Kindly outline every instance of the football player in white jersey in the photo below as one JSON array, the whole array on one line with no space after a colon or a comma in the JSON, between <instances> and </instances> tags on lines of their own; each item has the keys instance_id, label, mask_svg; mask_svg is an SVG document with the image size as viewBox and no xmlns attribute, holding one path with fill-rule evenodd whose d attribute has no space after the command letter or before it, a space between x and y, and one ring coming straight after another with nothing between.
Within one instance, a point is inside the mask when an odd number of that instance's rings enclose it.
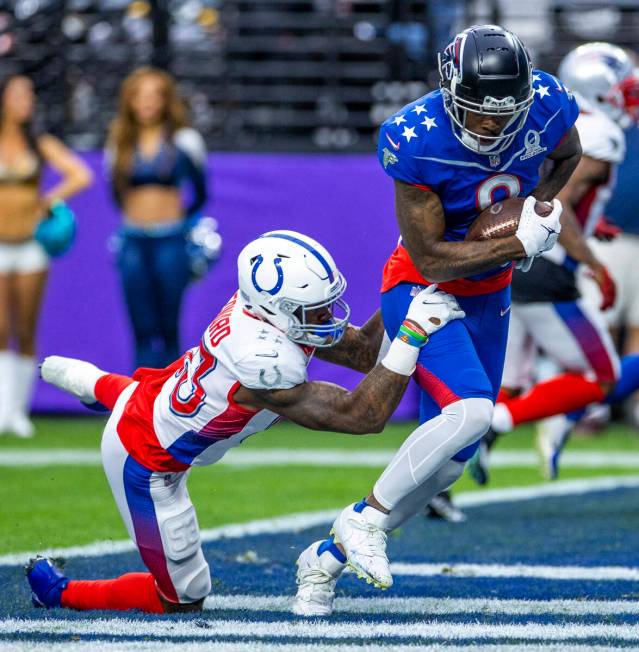
<instances>
[{"instance_id":1,"label":"football player in white jersey","mask_svg":"<svg viewBox=\"0 0 639 652\"><path fill-rule=\"evenodd\" d=\"M615 285L605 266L597 258L585 239L593 233L616 182L616 166L623 161L625 153L625 135L619 124L625 115L622 83L633 75L634 67L626 53L618 47L605 43L590 43L572 50L560 64L558 74L563 83L574 92L580 106L580 114L576 122L583 152L581 160L570 179L558 196L564 207L562 218L563 229L557 246L537 260L528 274L514 273L512 290L512 312L501 392L493 416L492 430L484 439L480 453L469 465L471 473L480 484L486 484L488 477L486 453L499 434L526 422L578 410L593 402L618 399L613 393L620 374L620 363L601 311L611 307L615 300ZM570 421L560 418L546 421L538 439L545 474L551 479L556 477L558 457L571 428ZM533 360L539 348L566 373L536 385L523 395L518 395L532 384ZM576 272L578 264L598 286L600 301L596 304L591 297L581 296L577 284Z\"/></svg>"},{"instance_id":2,"label":"football player in white jersey","mask_svg":"<svg viewBox=\"0 0 639 652\"><path fill-rule=\"evenodd\" d=\"M201 342L164 370L139 369L132 378L107 373L87 362L54 356L46 358L41 367L42 378L88 403L98 402L113 411L102 436L102 456L104 468L120 513L150 573L130 573L111 580L71 581L48 559L39 556L28 564L27 573L35 606L87 609L138 609L152 613L199 610L211 587L210 571L201 549L198 521L185 484L191 466L211 465L249 436L266 429L282 416L311 429L358 434L380 432L401 398L415 368L418 355L432 333L464 314L452 296L429 288L415 295L402 326L379 364L375 364L384 332L377 314L361 330L348 324L349 308L342 298L347 284L327 250L309 237L288 230L266 233L243 248L238 259L239 290L204 332ZM307 366L315 350L321 356L369 372L353 392L329 383L307 381Z\"/></svg>"}]
</instances>

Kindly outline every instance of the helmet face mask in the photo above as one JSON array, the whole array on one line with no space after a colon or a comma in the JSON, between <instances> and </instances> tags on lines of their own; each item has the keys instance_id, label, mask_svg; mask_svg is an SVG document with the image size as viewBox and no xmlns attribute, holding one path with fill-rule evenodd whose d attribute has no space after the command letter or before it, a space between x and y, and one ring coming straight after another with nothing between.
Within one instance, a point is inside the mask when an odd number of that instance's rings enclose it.
<instances>
[{"instance_id":1,"label":"helmet face mask","mask_svg":"<svg viewBox=\"0 0 639 652\"><path fill-rule=\"evenodd\" d=\"M288 315L290 320L288 328L284 331L287 337L297 343L321 348L334 346L341 340L348 325L350 316L350 306L341 298L346 288L346 282L342 275L340 274L328 298L324 301L314 304L304 304L288 299L282 299L279 303L279 308L283 313ZM317 315L327 315L326 319L318 320Z\"/></svg>"},{"instance_id":2,"label":"helmet face mask","mask_svg":"<svg viewBox=\"0 0 639 652\"><path fill-rule=\"evenodd\" d=\"M438 57L441 89L445 109L451 121L454 135L466 147L476 153L492 155L501 153L511 145L516 135L523 127L534 98L532 86L532 67L526 50L517 37L498 26L487 25L472 27L459 34ZM475 131L468 126L468 114L505 120L499 134L486 134Z\"/></svg>"},{"instance_id":3,"label":"helmet face mask","mask_svg":"<svg viewBox=\"0 0 639 652\"><path fill-rule=\"evenodd\" d=\"M621 97L622 106L627 116L628 127L633 123L639 123L639 70L635 69L631 75L621 82L618 86Z\"/></svg>"},{"instance_id":4,"label":"helmet face mask","mask_svg":"<svg viewBox=\"0 0 639 652\"><path fill-rule=\"evenodd\" d=\"M238 277L241 296L245 303L255 315L275 326L290 340L302 345L317 347L329 347L339 343L349 322L350 308L342 298L346 288L346 281L337 268L331 256L320 244L304 235L290 231L268 232L247 245L238 256Z\"/></svg>"}]
</instances>

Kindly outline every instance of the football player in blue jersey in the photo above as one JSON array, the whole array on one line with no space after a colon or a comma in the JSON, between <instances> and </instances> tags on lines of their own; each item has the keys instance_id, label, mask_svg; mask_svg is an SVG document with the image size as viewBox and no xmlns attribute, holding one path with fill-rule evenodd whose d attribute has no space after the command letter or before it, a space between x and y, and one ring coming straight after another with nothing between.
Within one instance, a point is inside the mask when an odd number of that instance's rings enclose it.
<instances>
[{"instance_id":1,"label":"football player in blue jersey","mask_svg":"<svg viewBox=\"0 0 639 652\"><path fill-rule=\"evenodd\" d=\"M555 198L579 162L582 150L574 124L579 110L571 93L552 75L533 69L527 51L518 37L497 25L474 26L457 35L439 56L440 88L404 107L381 125L377 154L385 172L394 179L396 214L402 236L384 271L381 304L385 331L393 339L412 297L431 282L455 296L467 315L434 335L420 355L415 374L421 389L420 426L411 433L365 499L344 509L335 522L331 538L311 544L298 558L298 592L292 610L301 615L325 615L331 612L335 583L346 564L368 581L383 589L393 584L386 552L386 534L422 508L433 496L456 482L489 426L501 379L507 338L513 261L526 270L534 257L553 247L560 232L561 205ZM516 235L485 241L464 241L469 226L483 209L508 197L526 197ZM536 200L553 202L552 214L542 219L535 211ZM539 168L548 158L551 162L542 178Z\"/></svg>"}]
</instances>

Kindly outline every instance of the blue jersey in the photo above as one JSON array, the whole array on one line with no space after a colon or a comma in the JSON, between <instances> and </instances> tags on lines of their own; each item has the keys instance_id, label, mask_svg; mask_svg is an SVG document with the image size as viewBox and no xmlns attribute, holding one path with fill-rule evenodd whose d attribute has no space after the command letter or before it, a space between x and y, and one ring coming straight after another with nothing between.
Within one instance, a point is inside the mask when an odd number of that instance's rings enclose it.
<instances>
[{"instance_id":1,"label":"blue jersey","mask_svg":"<svg viewBox=\"0 0 639 652\"><path fill-rule=\"evenodd\" d=\"M556 77L541 71L533 71L535 97L524 125L508 148L497 156L475 153L460 143L453 133L450 119L444 108L442 93L436 90L406 106L382 123L378 141L378 157L386 173L395 179L433 191L438 195L443 205L445 221L444 239L448 241L462 241L470 225L483 209L498 201L511 197L526 196L538 185L540 167L544 160L557 146L576 121L579 111L576 101ZM383 291L403 281L425 283L413 265L405 249L400 244L385 269ZM490 286L481 282L473 289L472 282L495 276L505 277L504 267L467 279L465 294L481 293Z\"/></svg>"}]
</instances>

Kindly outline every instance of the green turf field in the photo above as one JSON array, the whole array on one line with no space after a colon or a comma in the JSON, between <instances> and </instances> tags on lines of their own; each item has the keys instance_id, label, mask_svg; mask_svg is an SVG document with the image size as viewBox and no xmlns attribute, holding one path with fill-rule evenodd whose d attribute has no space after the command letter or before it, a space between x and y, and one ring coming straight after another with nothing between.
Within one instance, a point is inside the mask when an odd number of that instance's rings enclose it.
<instances>
[{"instance_id":1,"label":"green turf field","mask_svg":"<svg viewBox=\"0 0 639 652\"><path fill-rule=\"evenodd\" d=\"M3 499L0 514L0 553L88 543L98 540L126 538L126 534L117 512L101 468L97 466L4 467L0 469L3 480ZM198 512L201 528L296 512L338 507L361 497L368 491L379 473L376 468L289 466L239 468L216 466L194 469L189 480L190 491ZM311 432L289 424L280 424L268 432L254 437L242 445L243 449L285 448L365 450L397 448L412 428L412 424L391 424L383 434L361 437ZM98 449L104 419L41 418L37 420L37 434L34 439L23 441L8 436L0 437L0 450ZM639 452L639 438L634 430L614 425L601 436L573 441L569 450ZM491 487L523 485L543 482L539 472L533 468L499 468L494 471ZM570 468L563 471L561 478L582 477L633 473L638 470L629 463L628 468ZM532 428L523 428L503 440L499 450L532 448ZM460 490L476 489L469 477L463 477L456 487Z\"/></svg>"}]
</instances>

